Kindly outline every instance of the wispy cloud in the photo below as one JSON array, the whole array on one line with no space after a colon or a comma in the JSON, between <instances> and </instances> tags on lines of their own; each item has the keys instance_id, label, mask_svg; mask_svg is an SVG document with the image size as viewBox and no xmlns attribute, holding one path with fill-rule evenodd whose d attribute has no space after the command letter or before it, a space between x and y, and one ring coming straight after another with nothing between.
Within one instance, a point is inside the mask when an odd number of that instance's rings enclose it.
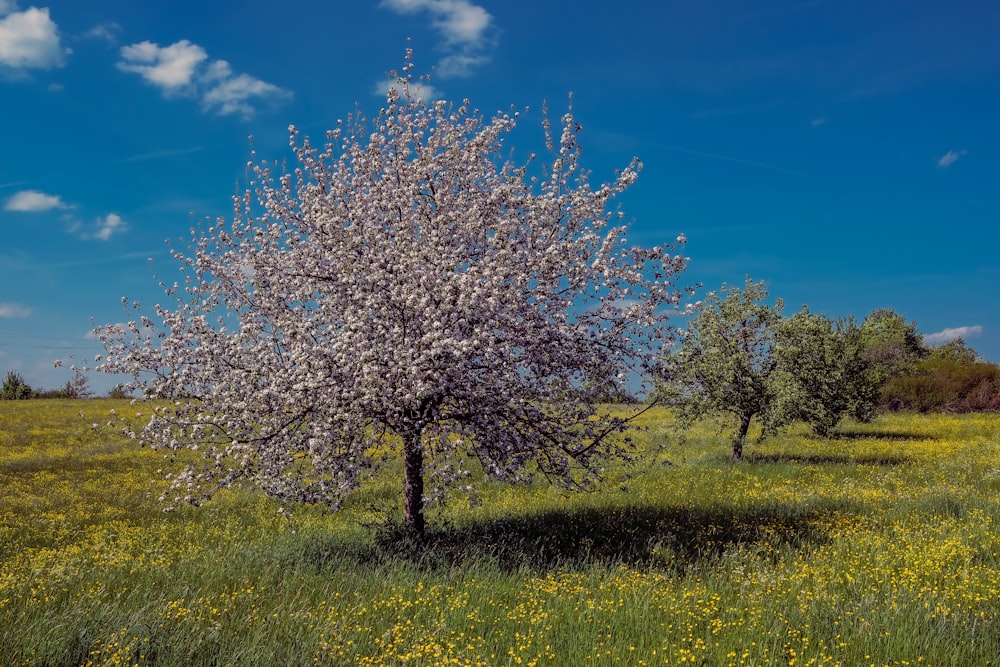
<instances>
[{"instance_id":1,"label":"wispy cloud","mask_svg":"<svg viewBox=\"0 0 1000 667\"><path fill-rule=\"evenodd\" d=\"M13 2L0 0L0 15L7 14L0 22L0 65L16 70L35 69L46 69L62 66L69 51L61 46L57 26L49 17L49 9L32 7L20 12L13 11L16 7Z\"/></svg>"},{"instance_id":2,"label":"wispy cloud","mask_svg":"<svg viewBox=\"0 0 1000 667\"><path fill-rule=\"evenodd\" d=\"M127 223L118 215L114 213L110 213L102 218L98 218L97 223L97 232L92 237L101 240L108 240L114 234L127 230Z\"/></svg>"},{"instance_id":3,"label":"wispy cloud","mask_svg":"<svg viewBox=\"0 0 1000 667\"><path fill-rule=\"evenodd\" d=\"M495 45L496 37L493 16L482 7L467 0L382 0L380 6L402 14L426 12L432 17L432 25L444 39L443 47L448 53L437 65L437 74L443 78L470 76L475 68L489 62L491 56L486 52Z\"/></svg>"},{"instance_id":4,"label":"wispy cloud","mask_svg":"<svg viewBox=\"0 0 1000 667\"><path fill-rule=\"evenodd\" d=\"M937 163L940 168L947 168L959 159L967 154L967 150L955 151L950 150L940 158Z\"/></svg>"},{"instance_id":5,"label":"wispy cloud","mask_svg":"<svg viewBox=\"0 0 1000 667\"><path fill-rule=\"evenodd\" d=\"M655 143L654 146L670 151L703 157L711 159L718 160L790 173L797 173L794 170L781 166L744 158L681 147L670 145Z\"/></svg>"},{"instance_id":6,"label":"wispy cloud","mask_svg":"<svg viewBox=\"0 0 1000 667\"><path fill-rule=\"evenodd\" d=\"M117 43L117 37L121 30L121 26L116 23L112 22L110 23L98 24L82 35L86 38L103 40L112 44Z\"/></svg>"},{"instance_id":7,"label":"wispy cloud","mask_svg":"<svg viewBox=\"0 0 1000 667\"><path fill-rule=\"evenodd\" d=\"M252 115L254 109L249 101L261 99L279 102L291 98L291 93L277 86L245 74L233 75L229 65L225 60L214 61L209 69L210 75L204 81L212 83L202 96L203 108L215 110L221 115L239 114L246 116Z\"/></svg>"},{"instance_id":8,"label":"wispy cloud","mask_svg":"<svg viewBox=\"0 0 1000 667\"><path fill-rule=\"evenodd\" d=\"M441 95L439 91L431 85L423 83L410 82L405 85L406 91L412 99L426 101L440 99ZM374 88L375 94L386 95L390 90L395 89L398 93L403 94L403 83L399 81L394 81L388 80L376 84Z\"/></svg>"},{"instance_id":9,"label":"wispy cloud","mask_svg":"<svg viewBox=\"0 0 1000 667\"><path fill-rule=\"evenodd\" d=\"M964 340L982 335L983 327L979 325L950 328L946 328L941 331L925 335L924 340L927 344L936 345L944 343L960 338Z\"/></svg>"},{"instance_id":10,"label":"wispy cloud","mask_svg":"<svg viewBox=\"0 0 1000 667\"><path fill-rule=\"evenodd\" d=\"M127 231L128 226L125 220L119 215L115 213L110 213L104 216L99 216L91 226L74 216L67 216L65 220L68 224L67 231L82 239L107 241L114 235Z\"/></svg>"},{"instance_id":11,"label":"wispy cloud","mask_svg":"<svg viewBox=\"0 0 1000 667\"><path fill-rule=\"evenodd\" d=\"M489 62L490 57L483 55L454 54L443 58L439 61L437 68L437 74L443 78L449 78L467 76L471 74L474 68Z\"/></svg>"},{"instance_id":12,"label":"wispy cloud","mask_svg":"<svg viewBox=\"0 0 1000 667\"><path fill-rule=\"evenodd\" d=\"M135 251L111 257L104 255L97 256L83 255L73 259L54 261L43 255L34 255L22 253L10 254L0 253L0 270L10 272L30 273L39 272L45 273L56 270L105 265L109 262L128 263L138 266L140 261L144 265L151 261L154 257L169 258L163 249L147 250L141 251Z\"/></svg>"},{"instance_id":13,"label":"wispy cloud","mask_svg":"<svg viewBox=\"0 0 1000 667\"><path fill-rule=\"evenodd\" d=\"M203 147L198 146L189 148L177 149L168 149L130 156L116 161L117 164L136 162L173 157L189 154L202 151Z\"/></svg>"},{"instance_id":14,"label":"wispy cloud","mask_svg":"<svg viewBox=\"0 0 1000 667\"><path fill-rule=\"evenodd\" d=\"M0 302L0 318L25 318L30 316L31 312L29 308L13 303L6 303Z\"/></svg>"},{"instance_id":15,"label":"wispy cloud","mask_svg":"<svg viewBox=\"0 0 1000 667\"><path fill-rule=\"evenodd\" d=\"M166 97L183 96L200 99L203 109L223 115L239 114L247 118L256 111L255 103L265 102L272 105L284 103L293 96L291 92L246 74L234 74L229 63L224 60L210 60L204 48L187 40L181 40L165 47L146 41L125 46L121 48L121 59L117 66L124 71L137 73L149 83L158 87Z\"/></svg>"},{"instance_id":16,"label":"wispy cloud","mask_svg":"<svg viewBox=\"0 0 1000 667\"><path fill-rule=\"evenodd\" d=\"M63 216L65 221L69 223L68 231L86 239L109 240L112 236L127 230L128 226L124 219L116 213L111 213L97 218L93 227L89 228L75 215L71 212ZM76 207L66 203L58 196L51 195L35 190L26 190L17 193L7 200L4 206L4 210L20 212L42 212L57 209L72 209Z\"/></svg>"},{"instance_id":17,"label":"wispy cloud","mask_svg":"<svg viewBox=\"0 0 1000 667\"><path fill-rule=\"evenodd\" d=\"M40 212L55 209L66 209L71 207L63 201L59 196L51 195L35 190L25 190L17 193L12 196L6 201L4 209L9 211L26 212Z\"/></svg>"}]
</instances>

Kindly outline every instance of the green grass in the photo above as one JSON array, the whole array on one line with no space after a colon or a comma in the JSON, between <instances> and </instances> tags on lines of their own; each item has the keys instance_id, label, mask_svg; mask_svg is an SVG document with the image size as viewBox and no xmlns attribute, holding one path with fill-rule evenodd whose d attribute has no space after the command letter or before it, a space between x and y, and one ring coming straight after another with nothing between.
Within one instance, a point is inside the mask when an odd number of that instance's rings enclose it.
<instances>
[{"instance_id":1,"label":"green grass","mask_svg":"<svg viewBox=\"0 0 1000 667\"><path fill-rule=\"evenodd\" d=\"M728 461L728 440L709 424L679 440L667 412L651 410L639 439L646 456L630 471L611 465L602 491L574 496L547 486L486 486L476 507L461 496L429 513L429 546L414 545L399 528L401 472L390 469L334 515L306 507L290 522L277 513L279 506L249 489L225 493L208 505L165 513L157 501L169 461L90 424L105 423L109 409L130 410L126 402L96 401L0 401L0 666L27 665L699 665L987 665L1000 663L1000 415L885 416L868 425L846 424L832 441L813 438L803 428L748 447L743 464Z\"/></svg>"}]
</instances>

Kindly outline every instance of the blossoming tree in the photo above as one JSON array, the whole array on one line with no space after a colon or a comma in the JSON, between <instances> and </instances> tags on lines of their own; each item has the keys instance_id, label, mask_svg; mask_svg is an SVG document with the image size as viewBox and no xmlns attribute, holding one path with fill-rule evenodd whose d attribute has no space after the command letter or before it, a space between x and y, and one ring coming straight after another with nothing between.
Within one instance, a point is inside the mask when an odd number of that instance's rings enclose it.
<instances>
[{"instance_id":1,"label":"blossoming tree","mask_svg":"<svg viewBox=\"0 0 1000 667\"><path fill-rule=\"evenodd\" d=\"M236 199L234 220L195 232L186 251L174 251L185 279L164 287L173 306L155 305L155 317L144 316L140 304L127 305L135 320L96 329L107 354L98 359L101 371L132 374L131 386L161 406L131 435L154 447L202 450L203 462L173 476L173 501L202 502L219 489L250 480L276 499L338 505L373 468L372 449L393 442L403 452L405 520L418 535L424 531L424 502L468 481L474 465L492 477L517 483L539 474L569 488L586 487L598 477L603 458L628 455L628 415L612 414L595 400L636 375L647 377L671 331L666 318L684 293L674 283L686 260L673 244L647 249L628 247L608 203L636 179L639 163L634 161L610 183L593 188L579 165L578 124L568 112L556 138L544 122L550 163L544 165L533 155L520 167L498 157L519 115L499 113L488 121L468 106L420 100L409 62L376 118L340 121L320 148L290 128L297 168L275 175L266 162L251 161L250 190Z\"/></svg>"}]
</instances>

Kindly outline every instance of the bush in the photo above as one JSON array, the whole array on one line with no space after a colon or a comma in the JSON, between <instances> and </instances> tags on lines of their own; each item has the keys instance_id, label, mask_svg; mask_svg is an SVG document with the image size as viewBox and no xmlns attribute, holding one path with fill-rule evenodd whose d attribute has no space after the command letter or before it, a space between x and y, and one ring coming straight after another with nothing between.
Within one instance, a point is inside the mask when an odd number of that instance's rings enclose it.
<instances>
[{"instance_id":1,"label":"bush","mask_svg":"<svg viewBox=\"0 0 1000 667\"><path fill-rule=\"evenodd\" d=\"M948 354L933 354L928 358L918 363L914 371L892 379L882 388L881 407L889 411L944 412L971 412L1000 411L1000 366L980 361L973 361L967 356Z\"/></svg>"},{"instance_id":2,"label":"bush","mask_svg":"<svg viewBox=\"0 0 1000 667\"><path fill-rule=\"evenodd\" d=\"M34 391L32 397L43 399L78 399L89 398L93 396L93 392L89 389L89 380L85 374L79 370L75 370L73 378L60 388L48 390Z\"/></svg>"},{"instance_id":3,"label":"bush","mask_svg":"<svg viewBox=\"0 0 1000 667\"><path fill-rule=\"evenodd\" d=\"M2 387L0 390L0 400L19 400L30 399L33 395L33 390L25 381L23 377L15 371L9 370Z\"/></svg>"},{"instance_id":4,"label":"bush","mask_svg":"<svg viewBox=\"0 0 1000 667\"><path fill-rule=\"evenodd\" d=\"M107 398L112 399L125 399L132 398L132 395L126 388L119 384L111 388L107 393Z\"/></svg>"}]
</instances>

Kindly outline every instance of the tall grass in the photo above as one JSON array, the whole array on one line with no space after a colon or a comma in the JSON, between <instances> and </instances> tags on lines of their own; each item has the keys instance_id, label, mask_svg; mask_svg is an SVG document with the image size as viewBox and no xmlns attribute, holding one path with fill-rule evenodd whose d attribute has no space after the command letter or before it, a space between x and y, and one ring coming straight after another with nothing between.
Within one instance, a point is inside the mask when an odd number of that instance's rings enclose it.
<instances>
[{"instance_id":1,"label":"tall grass","mask_svg":"<svg viewBox=\"0 0 1000 667\"><path fill-rule=\"evenodd\" d=\"M250 489L226 493L207 506L164 513L157 501L168 461L98 428L111 408L128 409L126 402L96 401L0 402L0 665L773 665L997 665L1000 647L1000 416L886 416L869 425L848 425L831 441L794 431L751 447L743 464L728 461L728 442L709 425L680 441L665 411L649 412L640 439L645 455L633 469L610 466L604 490L570 496L550 487L487 486L478 505L460 497L432 512L428 545L414 545L393 521L401 515L398 470L374 481L337 515L306 508L288 522L275 504Z\"/></svg>"}]
</instances>

